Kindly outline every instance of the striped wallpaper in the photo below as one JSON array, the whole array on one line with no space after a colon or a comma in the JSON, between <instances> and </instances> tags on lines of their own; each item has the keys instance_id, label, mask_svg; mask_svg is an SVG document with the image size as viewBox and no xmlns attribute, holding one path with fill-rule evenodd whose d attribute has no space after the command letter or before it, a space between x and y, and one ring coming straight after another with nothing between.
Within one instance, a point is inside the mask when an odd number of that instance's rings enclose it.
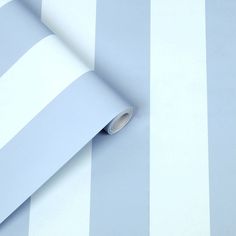
<instances>
[{"instance_id":1,"label":"striped wallpaper","mask_svg":"<svg viewBox=\"0 0 236 236\"><path fill-rule=\"evenodd\" d=\"M3 127L9 116L0 116L0 129L4 135L0 136L0 149L4 146L33 114L51 98L51 93L45 94L40 100L34 101L35 106L27 106L29 98L35 92L40 93L40 86L56 78L64 83L70 83L75 76L93 71L135 107L135 115L131 123L120 132L110 137L101 132L79 152L58 172L6 219L0 226L0 236L78 236L236 236L236 230L236 187L236 131L235 79L236 73L234 64L236 52L235 39L236 2L228 0L179 0L119 0L0 0L0 107L3 115L12 112L12 131ZM10 85L14 87L14 95L20 98L15 101L13 112L1 105L1 97L6 96L4 88ZM56 48L69 47L74 54L67 57L80 57L82 62L71 65L70 61L58 54ZM12 197L16 201L23 198L21 190L25 186L17 186ZM41 61L40 74L35 73L43 50L47 51L49 56ZM6 191L9 179L5 173L0 174L5 185L1 187L1 192ZM31 86L31 93L22 95L20 91L25 86ZM24 114L18 116L18 107L24 103ZM37 30L31 31L39 28L40 20L46 25ZM19 79L9 80L15 74ZM0 208L0 217L5 214ZM54 94L61 90L57 87ZM10 100L13 94L7 94ZM28 81L25 75L33 80ZM13 174L13 178L21 178ZM29 21L30 25L23 23Z\"/></svg>"}]
</instances>

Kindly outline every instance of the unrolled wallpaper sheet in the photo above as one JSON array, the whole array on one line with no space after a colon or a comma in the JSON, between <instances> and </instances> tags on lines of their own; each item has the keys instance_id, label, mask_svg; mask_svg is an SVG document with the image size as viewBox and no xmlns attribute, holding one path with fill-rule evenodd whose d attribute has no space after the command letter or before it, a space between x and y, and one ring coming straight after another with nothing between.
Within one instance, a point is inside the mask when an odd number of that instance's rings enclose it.
<instances>
[{"instance_id":1,"label":"unrolled wallpaper sheet","mask_svg":"<svg viewBox=\"0 0 236 236\"><path fill-rule=\"evenodd\" d=\"M193 0L27 0L0 0L0 222L0 236L114 236L236 236L235 181L236 177L235 146L236 135L235 124L235 92L236 88L235 77L235 39L236 2L232 1Z\"/></svg>"},{"instance_id":2,"label":"unrolled wallpaper sheet","mask_svg":"<svg viewBox=\"0 0 236 236\"><path fill-rule=\"evenodd\" d=\"M2 58L0 88L0 115L1 119L0 162L1 195L0 202L0 224L72 157L83 147L103 128L109 134L114 134L124 127L132 117L133 109L129 104L120 97L80 60L60 39L41 23L24 4L19 1L12 1L2 6L0 29L3 35L1 43Z\"/></svg>"}]
</instances>

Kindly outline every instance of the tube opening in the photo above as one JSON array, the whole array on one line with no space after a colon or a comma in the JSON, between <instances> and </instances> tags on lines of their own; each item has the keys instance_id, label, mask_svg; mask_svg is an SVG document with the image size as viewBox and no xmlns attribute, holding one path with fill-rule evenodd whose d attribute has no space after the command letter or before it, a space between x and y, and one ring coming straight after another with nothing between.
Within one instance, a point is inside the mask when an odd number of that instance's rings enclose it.
<instances>
[{"instance_id":1,"label":"tube opening","mask_svg":"<svg viewBox=\"0 0 236 236\"><path fill-rule=\"evenodd\" d=\"M108 134L114 134L121 130L124 126L125 127L132 117L133 113L133 108L129 108L121 113L110 122L105 128Z\"/></svg>"},{"instance_id":2,"label":"tube opening","mask_svg":"<svg viewBox=\"0 0 236 236\"><path fill-rule=\"evenodd\" d=\"M124 114L115 121L111 128L111 130L113 133L121 129L127 124L129 120L129 116L131 116L127 113Z\"/></svg>"}]
</instances>

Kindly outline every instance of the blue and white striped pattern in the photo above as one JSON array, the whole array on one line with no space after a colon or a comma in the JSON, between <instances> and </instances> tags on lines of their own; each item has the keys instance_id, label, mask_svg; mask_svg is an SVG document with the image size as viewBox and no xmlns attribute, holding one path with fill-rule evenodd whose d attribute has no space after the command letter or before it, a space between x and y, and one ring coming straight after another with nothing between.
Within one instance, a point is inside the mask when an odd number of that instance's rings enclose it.
<instances>
[{"instance_id":1,"label":"blue and white striped pattern","mask_svg":"<svg viewBox=\"0 0 236 236\"><path fill-rule=\"evenodd\" d=\"M124 131L110 137L100 133L28 200L0 225L0 236L49 236L53 235L116 236L232 236L236 235L235 219L236 215L235 199L236 165L235 159L236 149L235 124L236 112L235 93L236 89L235 76L235 31L236 5L235 1L211 0L119 0L21 0L0 0L0 30L1 34L0 47L0 134L0 146L13 145L0 151L0 164L11 165L4 162L2 156L7 151L12 156L18 151L20 157L25 154L22 144L26 146L32 131L37 145L31 147L34 158L30 166L35 166L32 173L16 158L15 171L20 166L28 176L27 185L12 185L12 191L16 191L14 195L6 193L7 203L18 202L27 198L23 190L29 187L32 174L42 183L41 175L37 170L37 160L42 160L42 152L47 158L44 164L50 159L48 171L53 173L66 162L61 159L72 157L83 145L73 145L75 139L74 130L75 121L68 116L82 103L78 98L77 89L86 90L90 79L91 88L95 88L93 79L98 75L136 108L135 116L130 124ZM68 133L69 140L52 136L49 150L47 145L49 138L43 141L40 128L45 122L54 131L59 128L62 133ZM15 176L11 173L0 172L1 186L1 196L9 189L9 183L22 180L20 176ZM31 128L20 134L25 142L18 144L11 141L25 125ZM50 82L54 85L54 79L61 81L58 87L51 86L48 91L44 91ZM64 113L55 125L51 119L61 113L60 106ZM12 109L1 104L6 97L12 103ZM45 106L48 112L40 115L38 120L33 119ZM71 124L69 132L63 125L65 120ZM14 88L14 93L6 94L6 88ZM93 136L89 133L84 144ZM103 126L98 123L97 130L94 134ZM11 122L11 129L4 124ZM46 27L41 25L39 17ZM39 187L34 186L33 192ZM114 111L112 118L118 112ZM19 114L18 109L24 111ZM0 208L0 215L4 214Z\"/></svg>"}]
</instances>

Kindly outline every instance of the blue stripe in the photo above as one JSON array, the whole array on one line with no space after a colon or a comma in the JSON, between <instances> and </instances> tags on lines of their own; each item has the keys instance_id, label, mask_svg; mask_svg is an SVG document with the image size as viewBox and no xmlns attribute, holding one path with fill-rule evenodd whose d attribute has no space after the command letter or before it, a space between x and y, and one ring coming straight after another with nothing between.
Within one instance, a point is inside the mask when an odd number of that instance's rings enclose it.
<instances>
[{"instance_id":1,"label":"blue stripe","mask_svg":"<svg viewBox=\"0 0 236 236\"><path fill-rule=\"evenodd\" d=\"M236 2L224 0L206 0L207 45L207 67L208 89L209 145L210 177L210 197L211 219L211 236L236 236L236 226L235 222L236 216L236 65L235 67L236 59Z\"/></svg>"},{"instance_id":2,"label":"blue stripe","mask_svg":"<svg viewBox=\"0 0 236 236\"><path fill-rule=\"evenodd\" d=\"M7 4L0 9L0 33L1 37L0 44L0 76L5 72L22 56L33 46L39 41L49 35L52 34L47 28L43 26L37 18L21 4L19 0L15 0Z\"/></svg>"},{"instance_id":3,"label":"blue stripe","mask_svg":"<svg viewBox=\"0 0 236 236\"><path fill-rule=\"evenodd\" d=\"M96 50L95 69L97 73L105 79L108 84L117 89L119 93L134 103L138 109L135 117L127 128L127 132L122 132L110 138L100 134L94 139L92 149L92 171L91 194L91 215L90 236L96 236L101 235L106 236L115 235L124 236L149 235L149 76L150 8L150 4L149 0L123 0L119 1L113 0L97 0Z\"/></svg>"},{"instance_id":4,"label":"blue stripe","mask_svg":"<svg viewBox=\"0 0 236 236\"><path fill-rule=\"evenodd\" d=\"M30 200L28 200L23 204L10 216L1 224L0 229L0 236L27 236L29 227L28 228L29 222L29 214Z\"/></svg>"}]
</instances>

